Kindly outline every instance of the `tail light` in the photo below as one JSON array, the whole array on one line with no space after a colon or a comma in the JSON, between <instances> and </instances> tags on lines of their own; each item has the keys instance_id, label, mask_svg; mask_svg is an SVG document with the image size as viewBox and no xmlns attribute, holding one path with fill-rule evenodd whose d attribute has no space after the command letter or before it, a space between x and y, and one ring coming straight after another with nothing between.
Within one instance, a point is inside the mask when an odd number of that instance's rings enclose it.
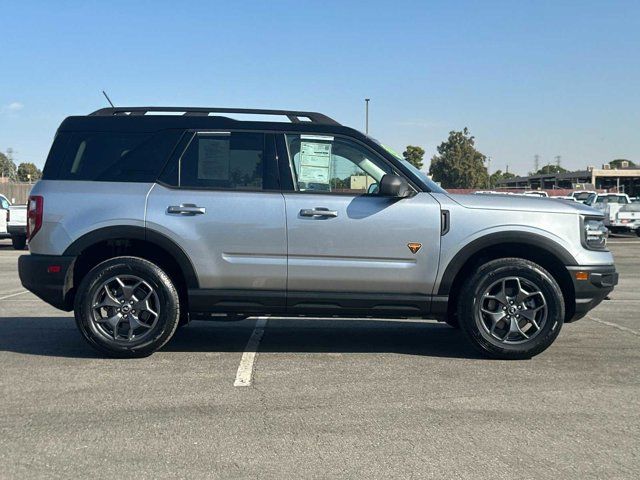
<instances>
[{"instance_id":1,"label":"tail light","mask_svg":"<svg viewBox=\"0 0 640 480\"><path fill-rule=\"evenodd\" d=\"M40 229L42 225L43 213L43 196L34 195L29 197L27 217L27 239L30 241Z\"/></svg>"}]
</instances>

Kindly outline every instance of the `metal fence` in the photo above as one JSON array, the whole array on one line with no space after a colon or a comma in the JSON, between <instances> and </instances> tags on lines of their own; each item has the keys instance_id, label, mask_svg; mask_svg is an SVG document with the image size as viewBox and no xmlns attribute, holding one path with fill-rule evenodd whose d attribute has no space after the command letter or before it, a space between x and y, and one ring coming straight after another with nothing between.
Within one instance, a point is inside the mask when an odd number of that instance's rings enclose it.
<instances>
[{"instance_id":1,"label":"metal fence","mask_svg":"<svg viewBox=\"0 0 640 480\"><path fill-rule=\"evenodd\" d=\"M33 187L33 184L25 183L0 183L0 194L4 195L11 203L19 205L27 203L28 197L32 187Z\"/></svg>"}]
</instances>

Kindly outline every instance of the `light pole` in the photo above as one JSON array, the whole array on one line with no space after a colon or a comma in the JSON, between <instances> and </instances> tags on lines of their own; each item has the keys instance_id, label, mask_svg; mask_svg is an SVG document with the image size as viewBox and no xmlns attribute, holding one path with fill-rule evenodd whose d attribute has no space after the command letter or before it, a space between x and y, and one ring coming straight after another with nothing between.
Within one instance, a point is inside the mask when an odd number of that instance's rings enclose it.
<instances>
[{"instance_id":1,"label":"light pole","mask_svg":"<svg viewBox=\"0 0 640 480\"><path fill-rule=\"evenodd\" d=\"M368 136L369 128L369 104L370 98L365 98L365 132Z\"/></svg>"},{"instance_id":2,"label":"light pole","mask_svg":"<svg viewBox=\"0 0 640 480\"><path fill-rule=\"evenodd\" d=\"M488 163L487 171L488 175L487 183L487 187L490 191L491 188L490 179L491 157L491 155L487 157Z\"/></svg>"}]
</instances>

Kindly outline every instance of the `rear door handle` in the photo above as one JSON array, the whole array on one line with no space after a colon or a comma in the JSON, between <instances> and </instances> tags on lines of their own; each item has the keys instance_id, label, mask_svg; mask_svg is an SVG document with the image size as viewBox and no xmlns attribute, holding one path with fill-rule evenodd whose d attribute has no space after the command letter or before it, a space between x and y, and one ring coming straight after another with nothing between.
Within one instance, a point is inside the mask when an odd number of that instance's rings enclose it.
<instances>
[{"instance_id":1,"label":"rear door handle","mask_svg":"<svg viewBox=\"0 0 640 480\"><path fill-rule=\"evenodd\" d=\"M167 214L187 216L192 216L204 214L206 213L206 207L199 207L194 204L182 204L177 206L169 206L167 209Z\"/></svg>"},{"instance_id":2,"label":"rear door handle","mask_svg":"<svg viewBox=\"0 0 640 480\"><path fill-rule=\"evenodd\" d=\"M329 217L333 218L338 216L338 212L334 210L330 210L324 207L316 207L312 209L304 209L300 210L300 216L305 217Z\"/></svg>"}]
</instances>

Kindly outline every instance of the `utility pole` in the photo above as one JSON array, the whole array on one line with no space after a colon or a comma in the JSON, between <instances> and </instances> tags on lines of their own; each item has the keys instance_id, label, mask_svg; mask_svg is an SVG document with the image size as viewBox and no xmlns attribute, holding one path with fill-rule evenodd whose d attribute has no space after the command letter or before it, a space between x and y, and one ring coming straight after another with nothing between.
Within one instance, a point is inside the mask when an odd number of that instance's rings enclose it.
<instances>
[{"instance_id":1,"label":"utility pole","mask_svg":"<svg viewBox=\"0 0 640 480\"><path fill-rule=\"evenodd\" d=\"M554 158L556 161L556 166L559 167L560 167L561 161L561 156L559 155L555 156Z\"/></svg>"},{"instance_id":2,"label":"utility pole","mask_svg":"<svg viewBox=\"0 0 640 480\"><path fill-rule=\"evenodd\" d=\"M491 189L490 180L490 178L491 156L488 156L487 158L488 164L487 171L488 175L487 182L487 189Z\"/></svg>"},{"instance_id":3,"label":"utility pole","mask_svg":"<svg viewBox=\"0 0 640 480\"><path fill-rule=\"evenodd\" d=\"M369 130L369 106L370 98L365 98L365 132L368 136Z\"/></svg>"},{"instance_id":4,"label":"utility pole","mask_svg":"<svg viewBox=\"0 0 640 480\"><path fill-rule=\"evenodd\" d=\"M534 174L538 172L539 168L539 159L541 157L537 154L535 154L534 157Z\"/></svg>"}]
</instances>

